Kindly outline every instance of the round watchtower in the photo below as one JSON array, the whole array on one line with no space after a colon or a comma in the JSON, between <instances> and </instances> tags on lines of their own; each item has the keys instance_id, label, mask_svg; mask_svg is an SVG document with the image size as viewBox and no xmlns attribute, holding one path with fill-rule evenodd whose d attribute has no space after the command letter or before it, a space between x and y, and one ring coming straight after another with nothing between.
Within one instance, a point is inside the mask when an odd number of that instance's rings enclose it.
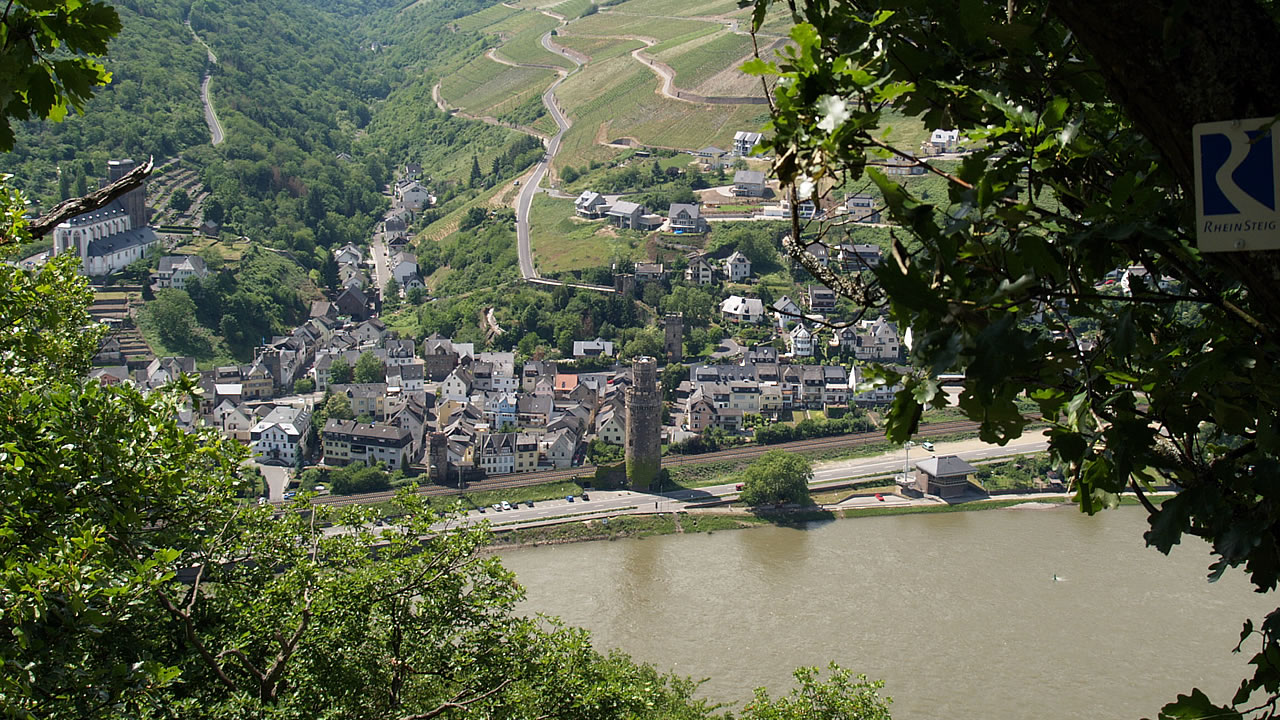
<instances>
[{"instance_id":1,"label":"round watchtower","mask_svg":"<svg viewBox=\"0 0 1280 720\"><path fill-rule=\"evenodd\" d=\"M661 397L657 388L657 363L654 358L641 356L633 360L633 382L626 392L626 434L625 453L627 478L633 489L648 490L657 478L661 464Z\"/></svg>"}]
</instances>

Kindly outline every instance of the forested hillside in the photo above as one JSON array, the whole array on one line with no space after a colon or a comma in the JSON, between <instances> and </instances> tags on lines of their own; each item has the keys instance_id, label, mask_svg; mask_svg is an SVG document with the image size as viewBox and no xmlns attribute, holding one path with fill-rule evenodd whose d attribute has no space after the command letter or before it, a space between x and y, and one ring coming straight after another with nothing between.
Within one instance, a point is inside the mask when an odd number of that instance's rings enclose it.
<instances>
[{"instance_id":1,"label":"forested hillside","mask_svg":"<svg viewBox=\"0 0 1280 720\"><path fill-rule=\"evenodd\" d=\"M127 156L138 158L154 155L157 159L168 157L196 144L209 142L209 134L201 113L199 85L207 61L204 49L194 42L183 24L187 4L174 0L124 0L115 5L124 29L111 44L109 66L113 82L86 105L84 117L71 114L61 123L39 122L15 123L16 139L14 152L0 155L0 171L14 174L14 184L43 205L96 186L96 178L106 175L106 159Z\"/></svg>"}]
</instances>

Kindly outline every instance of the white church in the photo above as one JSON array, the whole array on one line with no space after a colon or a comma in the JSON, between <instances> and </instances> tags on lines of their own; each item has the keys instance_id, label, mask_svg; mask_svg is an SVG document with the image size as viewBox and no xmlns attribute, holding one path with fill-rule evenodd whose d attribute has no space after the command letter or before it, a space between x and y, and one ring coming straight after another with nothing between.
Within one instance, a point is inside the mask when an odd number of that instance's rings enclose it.
<instances>
[{"instance_id":1,"label":"white church","mask_svg":"<svg viewBox=\"0 0 1280 720\"><path fill-rule=\"evenodd\" d=\"M54 231L54 254L70 251L76 252L81 260L81 272L88 276L104 276L121 270L134 261L144 256L148 250L160 241L153 229L147 226L144 185L133 190L100 209L74 217L58 225ZM134 160L110 160L108 182L114 182L135 167Z\"/></svg>"}]
</instances>

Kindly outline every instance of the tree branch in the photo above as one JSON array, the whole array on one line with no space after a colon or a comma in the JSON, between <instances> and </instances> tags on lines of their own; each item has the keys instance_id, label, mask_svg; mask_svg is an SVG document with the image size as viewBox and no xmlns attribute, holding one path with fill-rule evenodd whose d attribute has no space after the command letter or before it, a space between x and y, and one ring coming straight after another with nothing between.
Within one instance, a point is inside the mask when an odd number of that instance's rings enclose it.
<instances>
[{"instance_id":1,"label":"tree branch","mask_svg":"<svg viewBox=\"0 0 1280 720\"><path fill-rule=\"evenodd\" d=\"M459 693L452 699L425 713L403 716L398 720L429 720L438 716L450 709L464 709L470 705L490 697L500 691L511 682L513 678L507 678L494 688L482 694L465 701L458 700L465 694L465 690Z\"/></svg>"},{"instance_id":2,"label":"tree branch","mask_svg":"<svg viewBox=\"0 0 1280 720\"><path fill-rule=\"evenodd\" d=\"M60 203L43 216L27 224L28 231L33 238L42 237L58 225L71 218L103 207L119 197L141 186L151 173L154 167L153 158L149 157L147 161L112 183L83 197L71 198Z\"/></svg>"}]
</instances>

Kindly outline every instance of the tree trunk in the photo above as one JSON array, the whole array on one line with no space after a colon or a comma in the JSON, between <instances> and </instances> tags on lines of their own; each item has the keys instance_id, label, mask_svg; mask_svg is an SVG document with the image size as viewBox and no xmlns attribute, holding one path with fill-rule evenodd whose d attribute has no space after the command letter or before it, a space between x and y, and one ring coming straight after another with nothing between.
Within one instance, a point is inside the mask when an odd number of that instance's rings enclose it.
<instances>
[{"instance_id":1,"label":"tree trunk","mask_svg":"<svg viewBox=\"0 0 1280 720\"><path fill-rule=\"evenodd\" d=\"M1192 130L1195 123L1274 116L1280 111L1280 66L1274 59L1275 48L1280 48L1280 31L1271 12L1252 0L1219 0L1213 3L1181 0L1051 0L1050 9L1077 37L1082 45L1097 61L1117 103L1125 109L1137 128L1156 146L1184 192L1188 205L1188 225L1192 219L1195 187ZM1274 252L1231 252L1207 254L1206 259L1218 268L1244 281L1250 289L1249 307L1268 330L1280 327L1280 255Z\"/></svg>"}]
</instances>

